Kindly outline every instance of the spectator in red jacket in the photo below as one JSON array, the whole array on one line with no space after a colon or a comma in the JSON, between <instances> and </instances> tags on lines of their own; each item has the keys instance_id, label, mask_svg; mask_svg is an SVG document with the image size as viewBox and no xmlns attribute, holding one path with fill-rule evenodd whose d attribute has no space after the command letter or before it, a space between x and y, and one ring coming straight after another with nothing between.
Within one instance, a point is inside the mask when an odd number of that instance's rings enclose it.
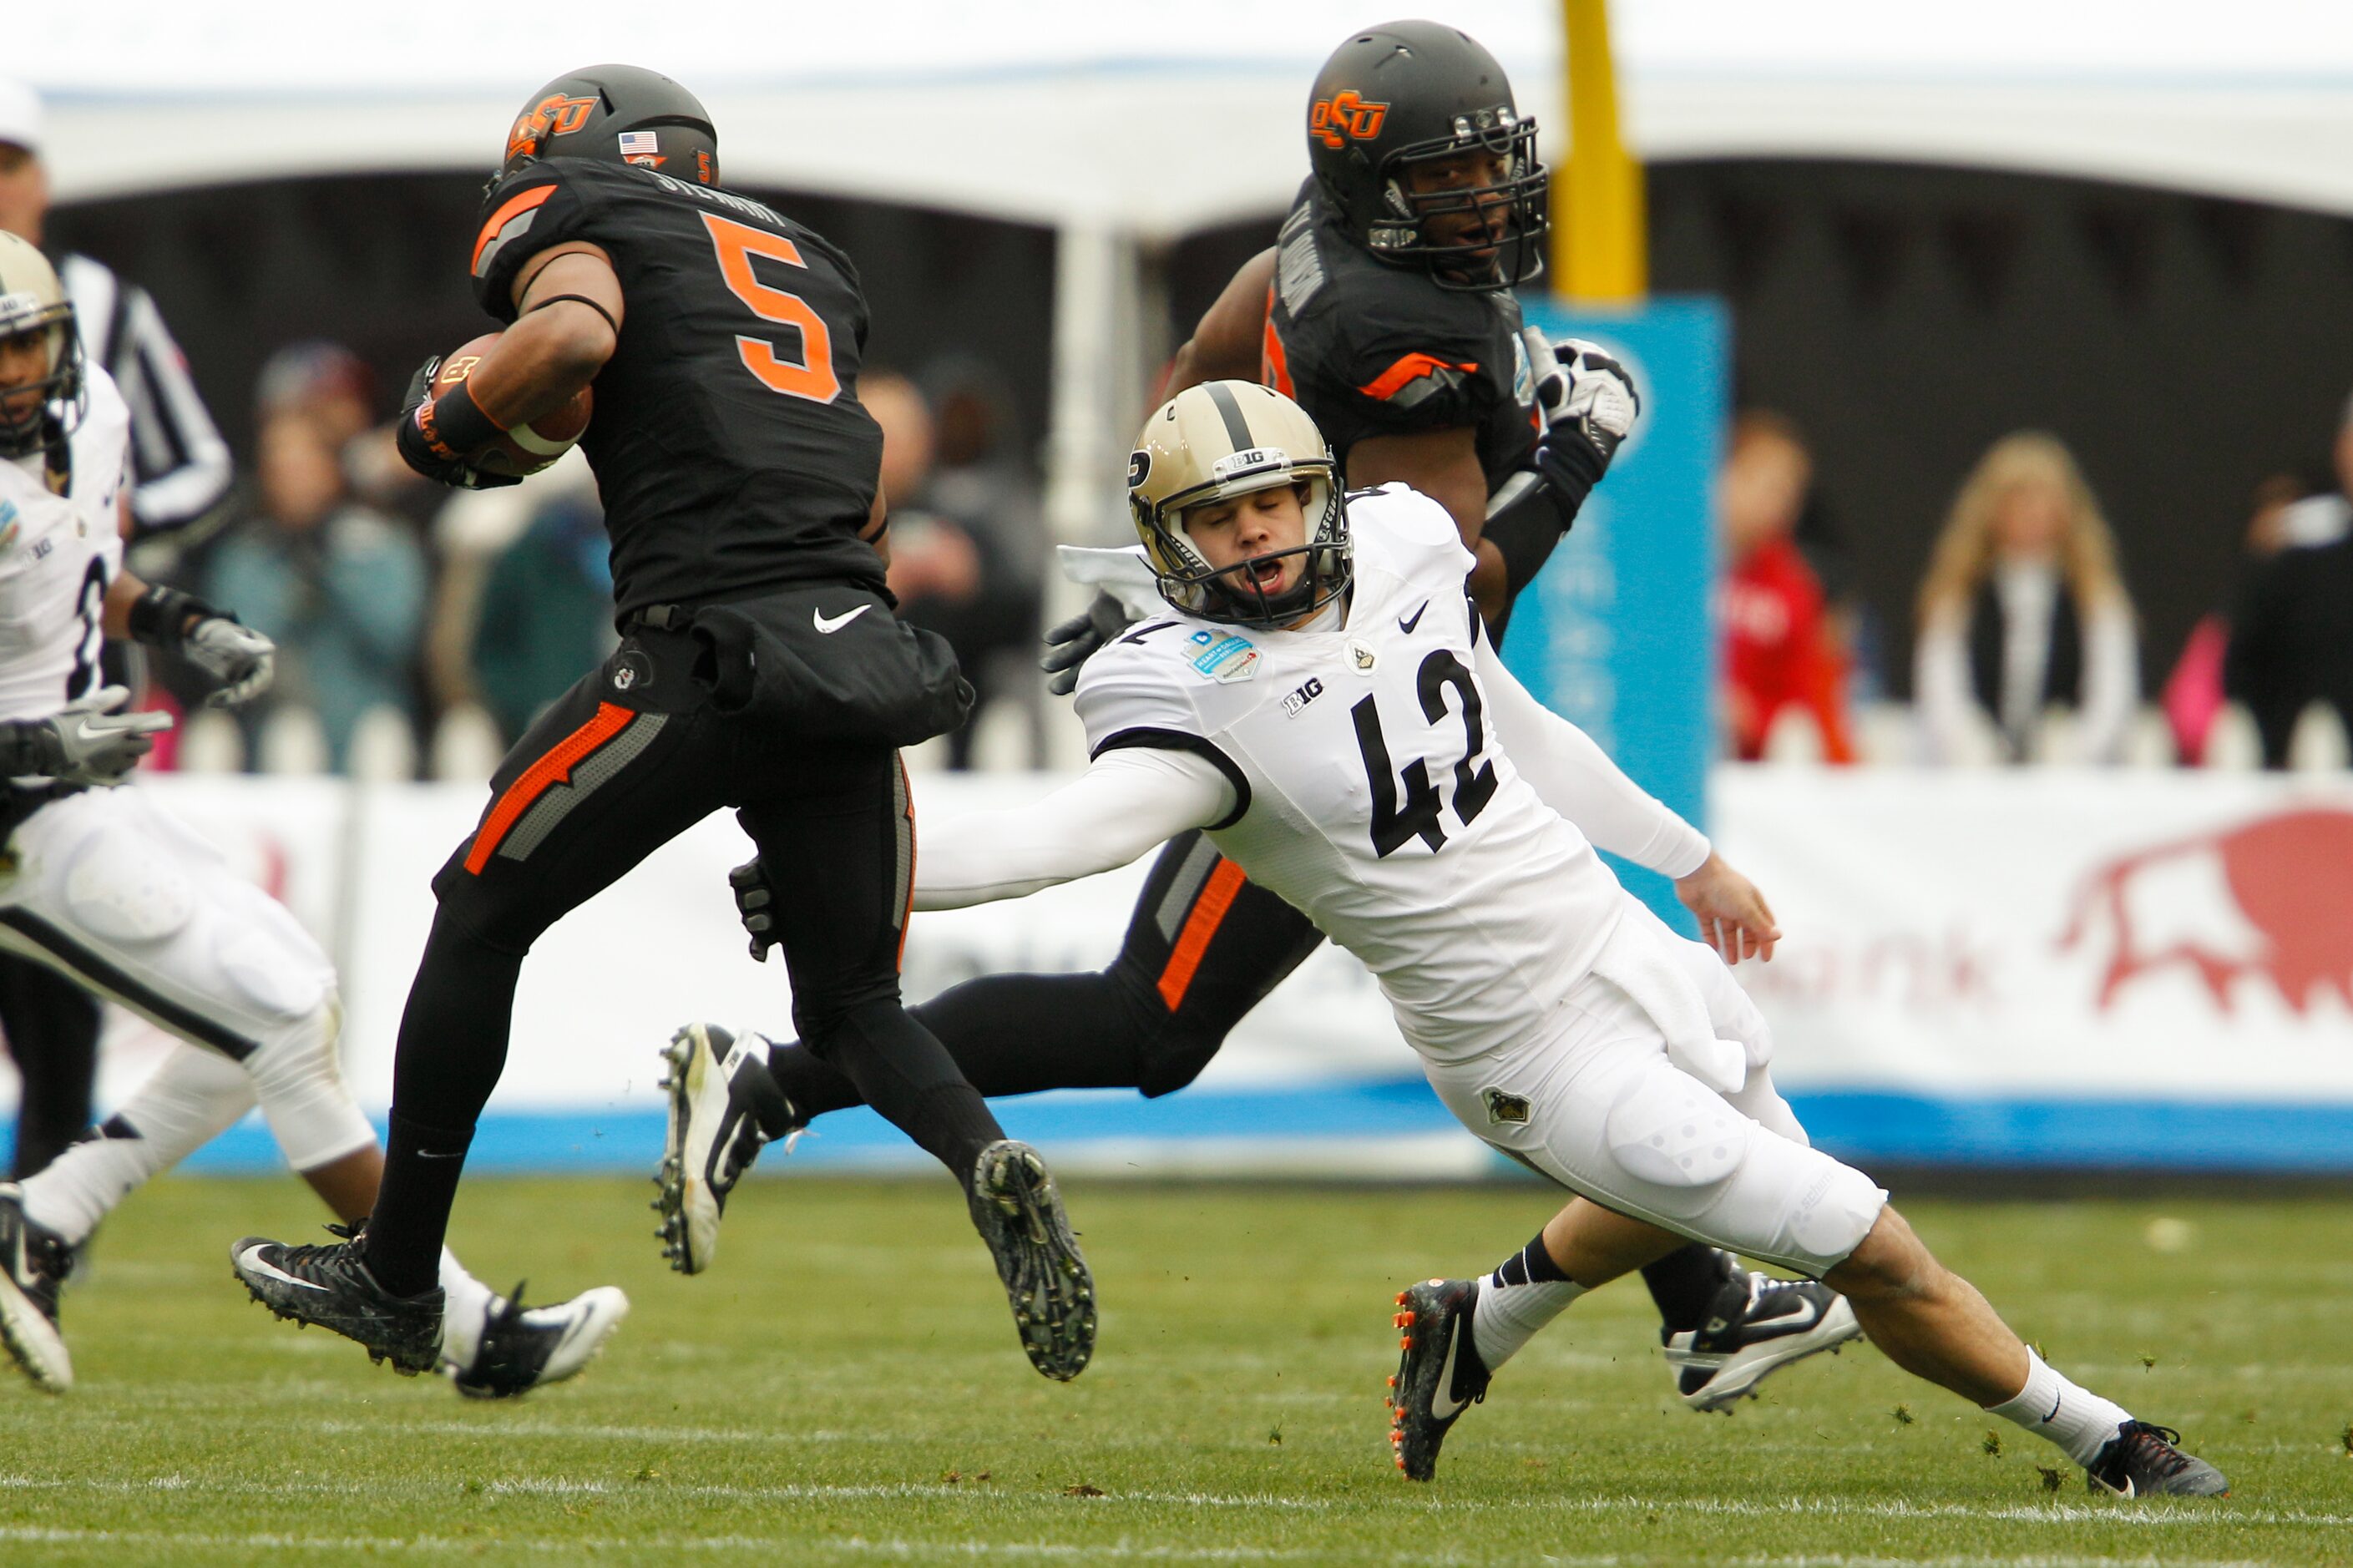
<instances>
[{"instance_id":1,"label":"spectator in red jacket","mask_svg":"<svg viewBox=\"0 0 2353 1568\"><path fill-rule=\"evenodd\" d=\"M1792 539L1812 483L1811 457L1794 424L1778 414L1752 409L1736 419L1719 489L1719 509L1727 563L1718 605L1725 642L1724 708L1734 753L1744 761L1758 759L1776 720L1791 706L1807 711L1820 734L1825 759L1842 763L1854 760L1844 700L1845 666L1827 614L1823 586Z\"/></svg>"}]
</instances>

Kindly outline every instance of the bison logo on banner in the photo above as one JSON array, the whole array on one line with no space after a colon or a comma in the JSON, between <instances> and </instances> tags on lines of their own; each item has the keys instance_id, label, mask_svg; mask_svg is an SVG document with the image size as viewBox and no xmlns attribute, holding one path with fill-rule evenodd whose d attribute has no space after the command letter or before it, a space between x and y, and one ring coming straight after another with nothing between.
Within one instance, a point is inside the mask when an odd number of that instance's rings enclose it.
<instances>
[{"instance_id":1,"label":"bison logo on banner","mask_svg":"<svg viewBox=\"0 0 2353 1568\"><path fill-rule=\"evenodd\" d=\"M2249 973L2264 977L2295 1013L2305 1013L2316 990L2327 986L2353 1007L2353 810L2302 809L2279 813L2228 830L2185 838L2120 856L2094 869L2082 883L2060 951L2089 943L2104 923L2110 945L2096 1002L2101 1011L2111 1009L2123 987L2146 974L2177 967L2192 970L2222 1011L2232 1010L2232 984Z\"/></svg>"}]
</instances>

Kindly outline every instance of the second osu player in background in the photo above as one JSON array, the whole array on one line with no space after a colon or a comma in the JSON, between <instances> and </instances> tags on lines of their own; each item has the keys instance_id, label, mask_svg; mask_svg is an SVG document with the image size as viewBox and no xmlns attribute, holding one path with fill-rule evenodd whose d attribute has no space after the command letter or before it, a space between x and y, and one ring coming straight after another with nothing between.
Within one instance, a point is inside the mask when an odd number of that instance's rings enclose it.
<instances>
[{"instance_id":1,"label":"second osu player in background","mask_svg":"<svg viewBox=\"0 0 2353 1568\"><path fill-rule=\"evenodd\" d=\"M886 503L879 487L881 433L855 395L868 310L849 258L812 231L719 184L718 137L701 102L674 81L638 68L606 65L562 77L533 95L516 121L470 254L476 297L508 330L461 381L435 389L429 363L413 385L400 447L417 471L453 486L501 482L468 461L512 428L563 406L594 378L596 412L582 441L602 491L621 644L534 725L498 770L482 822L433 880L439 907L400 1027L385 1187L365 1228L342 1245L294 1247L248 1237L233 1257L251 1292L279 1313L336 1329L406 1369L429 1360L442 1309L432 1271L478 1116L501 1074L522 957L544 929L700 819L726 806L797 890L778 916L798 1025L812 1047L957 1177L1007 1289L1025 1349L1040 1373L1068 1379L1086 1364L1095 1331L1092 1283L1043 1162L1004 1132L937 1040L902 1009L898 973L913 874L913 814L897 750L953 728L970 700L946 645L896 620L884 583Z\"/></svg>"}]
</instances>

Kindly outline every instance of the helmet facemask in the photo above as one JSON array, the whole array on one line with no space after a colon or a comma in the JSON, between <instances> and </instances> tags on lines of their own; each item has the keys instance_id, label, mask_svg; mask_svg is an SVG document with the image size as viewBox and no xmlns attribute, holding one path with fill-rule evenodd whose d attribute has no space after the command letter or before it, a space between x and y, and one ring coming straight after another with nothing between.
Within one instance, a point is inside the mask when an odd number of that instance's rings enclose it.
<instances>
[{"instance_id":1,"label":"helmet facemask","mask_svg":"<svg viewBox=\"0 0 2353 1568\"><path fill-rule=\"evenodd\" d=\"M1451 135L1403 146L1383 158L1377 174L1380 207L1366 229L1365 243L1377 258L1423 265L1441 288L1481 291L1517 286L1540 275L1544 268L1544 240L1548 232L1548 170L1536 159L1535 121L1519 119L1508 106L1456 116ZM1475 153L1505 158L1509 172L1498 182L1415 195L1409 189L1408 173L1416 166ZM1482 214L1500 206L1505 227L1500 239L1435 243L1428 237L1430 219L1453 213Z\"/></svg>"},{"instance_id":2,"label":"helmet facemask","mask_svg":"<svg viewBox=\"0 0 2353 1568\"><path fill-rule=\"evenodd\" d=\"M1201 619L1276 630L1327 606L1345 593L1352 580L1352 547L1342 498L1326 458L1293 460L1279 449L1261 447L1235 453L1218 464L1227 472L1166 499L1139 519L1163 597L1179 610ZM1298 489L1307 533L1303 544L1218 567L1212 566L1185 531L1184 515L1188 510L1287 485ZM1289 587L1271 595L1256 578L1257 566L1296 559L1303 562L1299 578Z\"/></svg>"}]
</instances>

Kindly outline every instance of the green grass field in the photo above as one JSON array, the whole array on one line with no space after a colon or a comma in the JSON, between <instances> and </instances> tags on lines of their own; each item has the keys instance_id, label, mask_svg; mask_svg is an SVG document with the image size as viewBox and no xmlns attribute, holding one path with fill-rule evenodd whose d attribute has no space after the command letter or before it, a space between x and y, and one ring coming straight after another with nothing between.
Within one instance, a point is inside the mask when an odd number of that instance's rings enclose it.
<instances>
[{"instance_id":1,"label":"green grass field","mask_svg":"<svg viewBox=\"0 0 2353 1568\"><path fill-rule=\"evenodd\" d=\"M2234 1479L2229 1500L2129 1505L2094 1498L2047 1447L1899 1373L1866 1347L1790 1369L1728 1420L1672 1405L1646 1298L1631 1280L1586 1300L1528 1348L1456 1429L1434 1486L1407 1484L1390 1466L1382 1392L1395 1358L1391 1293L1414 1277L1483 1267L1525 1240L1549 1208L1535 1186L1394 1191L1073 1184L1068 1194L1101 1287L1101 1350L1077 1384L1052 1386L1028 1369L984 1256L946 1183L770 1179L744 1189L713 1272L688 1281L659 1266L643 1184L605 1180L473 1183L462 1198L457 1244L494 1284L528 1275L535 1296L619 1282L636 1307L610 1351L582 1380L507 1405L470 1405L438 1381L396 1379L343 1340L274 1322L230 1279L226 1248L239 1234L315 1235L316 1206L292 1181L168 1181L128 1203L102 1237L94 1278L66 1299L79 1385L63 1399L0 1385L0 1563L474 1562L712 1563L1237 1562L1389 1563L2347 1563L2353 1560L2353 1201L1907 1205L1920 1231L2070 1373L2184 1433Z\"/></svg>"}]
</instances>

